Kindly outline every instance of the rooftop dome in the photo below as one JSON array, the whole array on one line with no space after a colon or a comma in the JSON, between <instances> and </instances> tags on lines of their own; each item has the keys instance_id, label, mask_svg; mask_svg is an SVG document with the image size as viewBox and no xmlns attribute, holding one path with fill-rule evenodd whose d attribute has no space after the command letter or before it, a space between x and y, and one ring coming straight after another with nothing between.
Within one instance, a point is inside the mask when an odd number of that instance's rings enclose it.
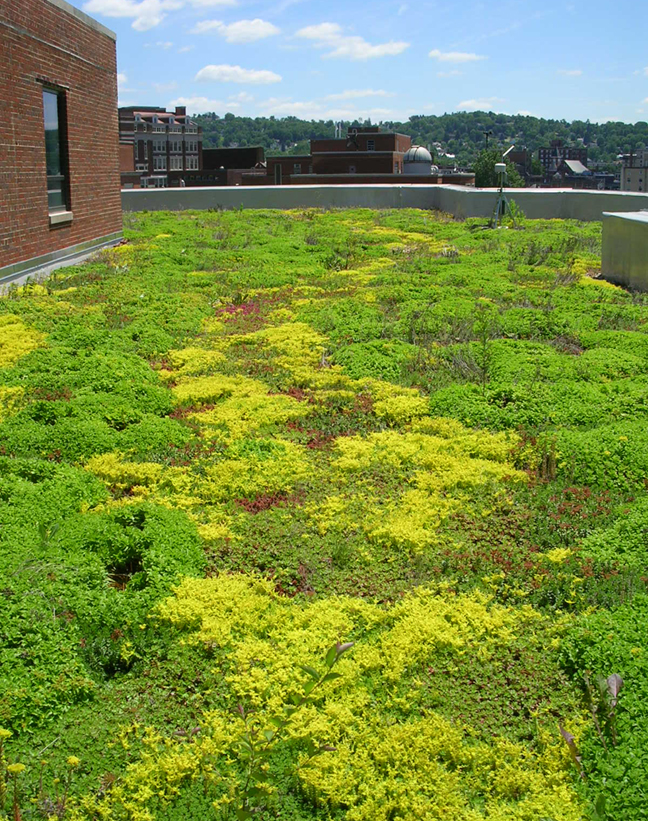
<instances>
[{"instance_id":1,"label":"rooftop dome","mask_svg":"<svg viewBox=\"0 0 648 821\"><path fill-rule=\"evenodd\" d=\"M412 146L405 154L403 158L403 163L410 163L414 162L423 163L432 163L432 157L428 150L422 146Z\"/></svg>"}]
</instances>

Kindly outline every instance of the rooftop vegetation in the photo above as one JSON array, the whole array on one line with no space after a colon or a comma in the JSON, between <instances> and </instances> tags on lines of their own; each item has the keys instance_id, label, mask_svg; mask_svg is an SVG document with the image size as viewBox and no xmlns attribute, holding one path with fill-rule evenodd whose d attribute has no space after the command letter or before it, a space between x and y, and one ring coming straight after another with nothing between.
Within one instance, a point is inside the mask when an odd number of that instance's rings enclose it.
<instances>
[{"instance_id":1,"label":"rooftop vegetation","mask_svg":"<svg viewBox=\"0 0 648 821\"><path fill-rule=\"evenodd\" d=\"M314 211L126 214L128 242L87 264L9 293L0 304L0 818L141 821L200 819L538 821L631 821L648 817L648 596L646 592L648 505L648 299L600 280L600 224L524 220L519 230L488 231L479 220L460 223L432 212Z\"/></svg>"}]
</instances>

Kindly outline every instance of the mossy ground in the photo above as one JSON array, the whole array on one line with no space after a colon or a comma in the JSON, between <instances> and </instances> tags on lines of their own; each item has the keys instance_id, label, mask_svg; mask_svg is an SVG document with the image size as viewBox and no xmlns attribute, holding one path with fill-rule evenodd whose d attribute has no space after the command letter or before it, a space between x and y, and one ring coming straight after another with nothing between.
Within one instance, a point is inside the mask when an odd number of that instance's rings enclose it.
<instances>
[{"instance_id":1,"label":"mossy ground","mask_svg":"<svg viewBox=\"0 0 648 821\"><path fill-rule=\"evenodd\" d=\"M305 677L298 665L315 663L335 640L357 642L338 680L303 713L277 751L267 777L276 792L262 817L374 819L556 819L646 817L646 701L645 493L648 474L648 300L600 280L600 224L526 220L521 230L493 231L426 212L312 212L195 212L126 215L128 242L86 265L10 293L0 304L0 724L12 730L6 755L27 765L20 778L22 816L131 819L230 818L242 770L236 754L243 730L237 708L242 703L261 730ZM614 672L626 680L615 715L602 702L593 721L591 683ZM559 721L577 737L586 775L580 779L559 731ZM336 748L307 762L312 739Z\"/></svg>"}]
</instances>

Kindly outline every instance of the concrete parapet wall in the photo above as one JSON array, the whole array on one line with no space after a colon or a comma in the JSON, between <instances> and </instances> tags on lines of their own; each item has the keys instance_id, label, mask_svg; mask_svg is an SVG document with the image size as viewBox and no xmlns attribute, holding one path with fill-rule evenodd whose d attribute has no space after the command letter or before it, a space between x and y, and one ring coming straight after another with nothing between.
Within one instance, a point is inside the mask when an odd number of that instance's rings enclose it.
<instances>
[{"instance_id":1,"label":"concrete parapet wall","mask_svg":"<svg viewBox=\"0 0 648 821\"><path fill-rule=\"evenodd\" d=\"M475 189L462 186L414 184L370 184L366 185L309 185L255 186L122 190L122 208L127 211L160 210L260 208L285 209L317 207L326 208L416 208L441 210L459 218L474 217L490 217L498 194L495 189ZM648 208L648 194L564 189L508 189L507 194L531 219L544 218L577 219L586 221L601 220L603 211L626 212Z\"/></svg>"},{"instance_id":2,"label":"concrete parapet wall","mask_svg":"<svg viewBox=\"0 0 648 821\"><path fill-rule=\"evenodd\" d=\"M122 190L123 209L129 211L156 210L208 209L213 208L231 209L242 208L258 209L335 208L352 208L363 207L380 209L410 207L427 209L434 208L431 191L438 186L402 186L390 185L366 185L344 186L300 185L217 187L199 188Z\"/></svg>"},{"instance_id":3,"label":"concrete parapet wall","mask_svg":"<svg viewBox=\"0 0 648 821\"><path fill-rule=\"evenodd\" d=\"M521 189L505 189L508 199L515 202L529 219L574 219L586 221L601 220L603 211L636 211L642 208L648 208L648 194L621 192L563 189ZM496 192L492 189L473 189L460 186L438 186L435 207L459 217L490 217L495 206Z\"/></svg>"},{"instance_id":4,"label":"concrete parapet wall","mask_svg":"<svg viewBox=\"0 0 648 821\"><path fill-rule=\"evenodd\" d=\"M620 285L641 291L648 291L648 211L629 213L603 213L602 274L605 279Z\"/></svg>"}]
</instances>

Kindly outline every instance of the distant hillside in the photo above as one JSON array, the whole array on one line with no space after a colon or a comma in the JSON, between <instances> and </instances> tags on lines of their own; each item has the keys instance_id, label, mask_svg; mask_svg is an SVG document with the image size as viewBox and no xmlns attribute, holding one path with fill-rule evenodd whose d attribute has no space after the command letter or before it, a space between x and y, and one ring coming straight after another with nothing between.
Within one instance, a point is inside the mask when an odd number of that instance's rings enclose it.
<instances>
[{"instance_id":1,"label":"distant hillside","mask_svg":"<svg viewBox=\"0 0 648 821\"><path fill-rule=\"evenodd\" d=\"M382 122L383 127L411 135L414 142L432 146L437 160L445 165L447 161L432 144L439 143L442 151L454 155L459 164L470 164L487 142L484 132L493 131L488 137L491 144L507 145L514 141L519 148L526 147L533 151L542 145L547 145L551 139L560 138L567 144L577 145L581 141L588 149L589 160L611 165L620 153L648 146L648 122L639 122L633 125L617 122L599 124L581 121L550 120L528 116L498 114L491 112L462 112L435 116L413 116L406 122ZM252 118L227 114L222 118L212 113L195 117L203 129L206 148L232 145L261 145L270 153L299 153L308 151L308 141L313 138L334 137L334 121L307 121L292 117L279 119L262 117Z\"/></svg>"}]
</instances>

